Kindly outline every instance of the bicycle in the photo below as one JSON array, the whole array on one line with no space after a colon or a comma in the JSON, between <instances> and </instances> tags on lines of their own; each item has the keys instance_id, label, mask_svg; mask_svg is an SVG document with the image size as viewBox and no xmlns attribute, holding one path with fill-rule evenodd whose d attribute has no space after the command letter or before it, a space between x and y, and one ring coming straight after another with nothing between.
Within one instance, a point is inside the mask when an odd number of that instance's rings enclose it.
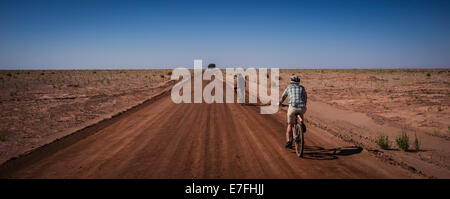
<instances>
[{"instance_id":1,"label":"bicycle","mask_svg":"<svg viewBox=\"0 0 450 199\"><path fill-rule=\"evenodd\" d=\"M295 121L292 125L292 131L290 135L290 140L293 140L294 142L295 150L298 157L303 158L304 146L304 134L303 129L300 122L298 121L302 120L300 114L297 114L296 117L297 118ZM288 106L289 105L283 104L280 105L284 106Z\"/></svg>"}]
</instances>

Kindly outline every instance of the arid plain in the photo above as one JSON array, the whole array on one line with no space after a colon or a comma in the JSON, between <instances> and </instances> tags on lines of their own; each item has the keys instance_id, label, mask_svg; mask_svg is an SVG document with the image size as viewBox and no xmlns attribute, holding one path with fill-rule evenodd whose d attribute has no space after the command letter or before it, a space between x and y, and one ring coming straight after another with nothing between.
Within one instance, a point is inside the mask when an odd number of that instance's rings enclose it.
<instances>
[{"instance_id":1,"label":"arid plain","mask_svg":"<svg viewBox=\"0 0 450 199\"><path fill-rule=\"evenodd\" d=\"M295 177L318 178L410 178L450 178L450 132L449 97L450 69L373 69L361 70L351 69L343 70L298 69L296 70L281 70L280 78L280 94L288 84L289 76L294 74L300 76L308 94L308 111L305 117L311 133L306 135L306 153L312 159L310 163L298 163L303 166L310 164L318 165L307 175L283 173L277 176L268 168L249 177L276 178ZM102 120L106 120L146 101L150 104L146 109L150 111L154 110L165 111L148 101L168 91L174 83L170 79L170 70L76 70L48 71L35 70L31 71L0 71L0 79L2 91L0 98L1 119L0 124L0 163L22 156L88 126L94 126ZM263 143L282 145L284 136L283 127L285 119L285 109L280 109L278 113L261 119L273 122L273 137L264 137ZM232 171L227 166L223 175L212 175L207 168L198 173L181 174L173 177L236 177L240 170ZM335 161L344 172L339 175L320 175L321 164L326 168L335 163L320 163L316 161ZM403 132L409 135L410 149L406 151L400 150L396 145L395 139ZM345 147L361 149L360 155L339 158L335 151L345 151ZM388 136L390 145L389 149L380 149L376 142L380 135ZM284 151L280 147L261 155L261 161L270 161L270 156ZM369 168L365 174L363 165L369 165L375 161L381 167L377 172L370 174L374 168ZM248 106L238 110L251 116L255 107ZM133 175L116 175L104 173L98 177L133 177ZM290 168L295 168L296 161L290 160L296 155L288 154ZM160 107L168 106L163 104L169 100L154 101ZM416 137L419 141L419 150L415 149L413 143ZM159 176L149 172L149 177L172 177L168 175ZM231 165L239 160L225 158ZM33 175L39 177L59 177L54 175ZM212 112L206 107L205 111L213 115L222 113ZM351 166L345 166L355 159L359 161ZM358 172L350 173L346 169L354 168ZM259 138L247 135L257 143ZM241 163L242 171L249 165ZM92 172L84 177L96 177ZM237 110L236 106L225 109ZM388 171L400 174L395 176ZM34 177L29 174L21 176ZM108 132L100 132L99 136ZM216 166L220 168L220 160ZM230 156L228 151L224 156ZM202 164L202 161L192 163Z\"/></svg>"}]
</instances>

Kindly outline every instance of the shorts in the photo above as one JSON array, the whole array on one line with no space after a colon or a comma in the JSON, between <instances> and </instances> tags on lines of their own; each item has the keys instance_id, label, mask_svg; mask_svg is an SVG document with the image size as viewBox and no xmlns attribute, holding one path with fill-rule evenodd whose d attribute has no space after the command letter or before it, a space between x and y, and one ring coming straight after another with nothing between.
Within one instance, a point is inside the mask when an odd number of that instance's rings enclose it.
<instances>
[{"instance_id":1,"label":"shorts","mask_svg":"<svg viewBox=\"0 0 450 199\"><path fill-rule=\"evenodd\" d=\"M295 123L293 122L297 119L294 117L299 114L303 119L303 116L307 109L306 108L306 107L297 108L295 107L289 106L287 113L287 122L288 124Z\"/></svg>"}]
</instances>

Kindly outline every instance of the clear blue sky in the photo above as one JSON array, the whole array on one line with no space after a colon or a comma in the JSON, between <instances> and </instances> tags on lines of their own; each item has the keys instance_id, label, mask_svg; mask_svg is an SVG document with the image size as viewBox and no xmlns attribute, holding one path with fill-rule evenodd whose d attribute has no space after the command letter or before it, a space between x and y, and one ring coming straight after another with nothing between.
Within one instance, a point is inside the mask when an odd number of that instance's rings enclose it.
<instances>
[{"instance_id":1,"label":"clear blue sky","mask_svg":"<svg viewBox=\"0 0 450 199\"><path fill-rule=\"evenodd\" d=\"M202 58L206 63L214 62L221 67L251 66L256 67L321 67L340 66L363 67L450 67L450 1L416 0L399 1L365 0L356 1L346 0L327 1L323 0L309 1L198 1L95 1L65 0L43 1L39 0L27 1L18 0L8 1L0 0L0 68L23 69L37 67L62 68L119 67L192 67L193 59Z\"/></svg>"}]
</instances>

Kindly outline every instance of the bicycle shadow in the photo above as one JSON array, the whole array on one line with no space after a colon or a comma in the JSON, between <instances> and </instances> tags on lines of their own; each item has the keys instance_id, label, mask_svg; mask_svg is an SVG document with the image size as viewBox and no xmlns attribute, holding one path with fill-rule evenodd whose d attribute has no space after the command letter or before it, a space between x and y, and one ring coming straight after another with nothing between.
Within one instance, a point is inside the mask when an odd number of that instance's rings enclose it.
<instances>
[{"instance_id":1,"label":"bicycle shadow","mask_svg":"<svg viewBox=\"0 0 450 199\"><path fill-rule=\"evenodd\" d=\"M357 154L361 152L363 148L356 146L349 146L334 148L326 149L322 147L314 146L305 146L304 151L303 157L304 159L323 160L333 160L338 159L338 156L347 156Z\"/></svg>"}]
</instances>

